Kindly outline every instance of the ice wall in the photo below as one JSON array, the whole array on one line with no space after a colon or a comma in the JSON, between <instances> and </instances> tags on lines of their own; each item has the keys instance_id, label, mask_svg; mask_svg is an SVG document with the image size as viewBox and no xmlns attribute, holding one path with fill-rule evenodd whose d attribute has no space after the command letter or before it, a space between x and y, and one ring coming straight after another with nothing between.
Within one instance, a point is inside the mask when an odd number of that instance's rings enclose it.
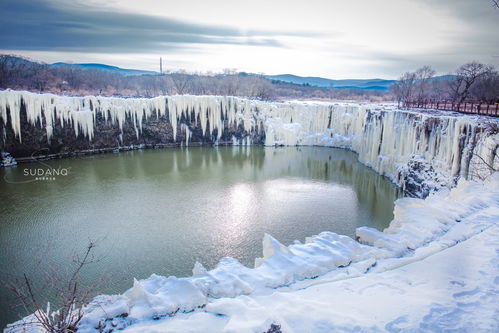
<instances>
[{"instance_id":1,"label":"ice wall","mask_svg":"<svg viewBox=\"0 0 499 333\"><path fill-rule=\"evenodd\" d=\"M214 143L218 142L227 126L241 126L249 133L265 130L265 142L252 142L250 136L238 139L232 136L232 144L299 145L331 146L351 149L359 154L359 160L400 185L426 183L428 188L452 185L457 177L462 176L486 174L488 165L499 169L499 158L497 152L499 143L498 120L486 117L476 117L444 113L427 113L396 110L392 107L373 105L289 102L274 103L220 96L162 96L150 99L141 98L85 97L72 97L7 90L0 92L0 117L6 126L10 126L17 140L22 143L21 122L21 111L24 103L28 124L45 128L48 145L53 137L54 126L58 123L62 126L71 126L75 136L82 136L92 141L95 135L97 113L104 122L109 122L123 131L125 122L132 123L137 139L141 136L144 124L148 118L166 116L173 129L172 141L177 143L177 134L181 130L184 145L190 143L193 128L200 128L203 135L209 135Z\"/></svg>"},{"instance_id":2,"label":"ice wall","mask_svg":"<svg viewBox=\"0 0 499 333\"><path fill-rule=\"evenodd\" d=\"M436 114L398 110L392 108L373 105L326 105L316 104L294 105L290 104L288 108L276 108L265 115L266 144L334 146L351 149L359 154L359 160L400 185L406 180L411 168L419 168L429 174L431 168L433 187L452 185L458 176L466 178L470 175L485 175L489 166L499 169L498 147L499 143L499 120L485 117L474 117L452 114Z\"/></svg>"},{"instance_id":3,"label":"ice wall","mask_svg":"<svg viewBox=\"0 0 499 333\"><path fill-rule=\"evenodd\" d=\"M52 139L55 122L60 122L61 126L72 126L76 136L82 135L92 141L94 133L96 114L100 113L105 121L109 121L117 126L122 130L125 122L130 121L134 126L137 137L141 135L143 122L150 117L158 117L167 114L173 129L173 139L176 140L178 130L189 130L183 125L182 120L192 120L201 127L203 134L215 135L220 138L223 131L224 120L230 124L243 124L245 130L249 131L253 130L256 123L253 117L253 109L249 101L231 97L209 96L163 96L150 99L140 98L123 98L87 96L83 97L73 97L48 94L37 94L24 91L5 90L0 92L0 117L5 123L9 122L16 137L22 142L21 123L21 105L24 104L28 122L33 126L41 126L45 128L48 142Z\"/></svg>"}]
</instances>

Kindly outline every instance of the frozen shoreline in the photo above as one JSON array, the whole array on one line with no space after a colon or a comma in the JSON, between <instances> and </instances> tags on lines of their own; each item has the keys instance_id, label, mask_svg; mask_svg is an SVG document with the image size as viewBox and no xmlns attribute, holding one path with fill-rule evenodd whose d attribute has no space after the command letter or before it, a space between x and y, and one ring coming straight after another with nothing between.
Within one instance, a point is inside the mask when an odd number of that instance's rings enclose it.
<instances>
[{"instance_id":1,"label":"frozen shoreline","mask_svg":"<svg viewBox=\"0 0 499 333\"><path fill-rule=\"evenodd\" d=\"M487 277L491 277L497 283L498 265L487 266L484 261L496 260L497 241L492 241L498 234L499 211L499 172L484 183L462 181L452 190L443 190L424 199L406 198L396 201L395 218L384 233L368 228L358 228L358 234L361 244L348 237L326 232L311 238L304 244L283 245L268 235L264 238L264 257L256 262L256 268L250 270L231 258L223 259L215 269L207 271L198 263L194 268L192 278L165 277L153 275L148 279L135 282L133 287L122 295L99 295L87 307L78 332L97 332L98 323L112 329L115 325L133 332L148 331L168 332L183 327L195 332L212 328L214 332L256 332L268 329L271 323L278 323L286 333L311 329L324 322L323 331L337 329L346 331L359 325L367 330L383 330L382 324L416 329L428 321L422 313L442 302L451 305L431 314L452 313L472 309L472 313L490 313L490 304L498 303L497 294L490 283L480 278L473 265L462 260L464 250L453 253L464 246L478 252L465 254L479 258L476 263ZM483 280L488 284L470 294L488 301L460 306L453 295L470 291L467 287ZM449 281L446 297L433 299L425 285ZM378 313L387 321L378 321L361 310L353 317L344 304ZM461 272L459 280L444 269L438 274L434 270L449 266L448 259L459 260L453 268ZM387 303L390 309L376 309L374 305L388 297L398 300L398 304ZM420 293L427 296L415 300L399 298L393 290L416 297ZM370 284L375 296L364 299L361 292ZM479 321L489 328L498 323L489 317ZM328 299L337 308L331 312L321 304ZM430 330L440 325L438 320L428 324ZM403 269L412 265L419 267L406 273ZM488 242L476 244L473 240L485 238ZM356 305L349 296L356 297L360 304ZM310 311L310 306L316 303L317 307ZM410 282L412 273L416 282ZM468 328L464 319L462 328ZM332 318L325 324L327 315ZM269 310L273 306L281 310ZM14 329L6 332L21 332ZM302 302L306 308L298 306Z\"/></svg>"}]
</instances>

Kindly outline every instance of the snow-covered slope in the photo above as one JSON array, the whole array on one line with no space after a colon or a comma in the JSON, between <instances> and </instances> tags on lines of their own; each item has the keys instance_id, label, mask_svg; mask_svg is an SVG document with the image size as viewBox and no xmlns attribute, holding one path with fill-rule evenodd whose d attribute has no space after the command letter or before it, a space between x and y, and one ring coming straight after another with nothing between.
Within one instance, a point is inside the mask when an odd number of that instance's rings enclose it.
<instances>
[{"instance_id":1,"label":"snow-covered slope","mask_svg":"<svg viewBox=\"0 0 499 333\"><path fill-rule=\"evenodd\" d=\"M497 313L499 298L497 291L499 258L497 252L499 245L499 226L490 224L490 215L488 224L485 219L476 227L475 234L460 238L448 237L437 242L443 249L432 255L416 253L408 259L394 260L386 265L381 260L371 273L356 276L354 267L344 268L327 276L266 294L242 296L234 298L213 299L204 309L154 321L143 321L129 327L123 331L130 333L147 332L203 332L233 332L242 333L265 332L273 325L279 325L282 332L300 333L305 332L323 333L339 332L497 332L499 328Z\"/></svg>"},{"instance_id":2,"label":"snow-covered slope","mask_svg":"<svg viewBox=\"0 0 499 333\"><path fill-rule=\"evenodd\" d=\"M167 115L173 131L173 142L177 141L177 133L182 131L185 144L189 144L192 126L199 127L203 135L208 135L215 144L229 124L242 127L246 133L265 131L265 145L311 145L330 146L351 149L359 154L359 160L381 174L389 177L397 184L404 187L415 187L408 192L415 195L427 195L432 188L454 185L457 178L486 174L487 165L499 168L499 120L486 117L460 116L450 113L428 113L397 110L392 107L373 105L290 102L275 103L220 96L163 96L150 99L139 98L85 97L70 97L8 90L0 92L0 118L5 125L9 124L18 141L22 143L21 122L21 104L25 105L27 122L33 126L45 127L47 142L52 139L55 123L73 127L75 136L83 135L91 141L95 134L97 113L104 122L111 122L123 132L124 122L132 122L137 138L141 136L143 123L149 118ZM247 137L232 140L234 144L252 144L252 138L248 133Z\"/></svg>"}]
</instances>

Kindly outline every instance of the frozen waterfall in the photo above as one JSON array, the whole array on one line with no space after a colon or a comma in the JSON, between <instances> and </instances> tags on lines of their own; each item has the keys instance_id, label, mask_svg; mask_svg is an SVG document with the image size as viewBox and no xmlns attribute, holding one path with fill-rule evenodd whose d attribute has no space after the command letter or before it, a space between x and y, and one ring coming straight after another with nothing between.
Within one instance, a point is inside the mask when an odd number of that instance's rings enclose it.
<instances>
[{"instance_id":1,"label":"frozen waterfall","mask_svg":"<svg viewBox=\"0 0 499 333\"><path fill-rule=\"evenodd\" d=\"M252 142L249 136L240 140L232 136L232 142L236 144L263 143L267 145L312 145L338 147L350 149L358 153L360 161L401 185L409 164L415 161L426 166L431 166L432 171L443 185L451 185L458 176L466 177L471 173L479 173L485 162L499 168L498 147L499 143L498 120L484 117L460 116L453 114L433 114L398 110L373 104L337 104L313 102L265 102L234 97L216 96L162 96L149 99L143 98L124 98L93 96L74 97L7 90L0 93L0 126L3 120L5 142L7 135L6 128L10 127L17 141L22 144L22 110L26 111L28 125L45 128L47 145L55 135L54 129L58 124L63 128L70 125L76 137L83 136L91 142L98 134L95 130L97 121L109 122L123 132L124 123L128 122L133 126L137 139L140 139L148 118L166 116L173 132L172 141L177 142L179 131L183 133L183 144L188 145L192 140L192 129L199 128L203 136L209 136L215 144L229 126L242 127L248 134L263 130L265 134L264 142Z\"/></svg>"}]
</instances>

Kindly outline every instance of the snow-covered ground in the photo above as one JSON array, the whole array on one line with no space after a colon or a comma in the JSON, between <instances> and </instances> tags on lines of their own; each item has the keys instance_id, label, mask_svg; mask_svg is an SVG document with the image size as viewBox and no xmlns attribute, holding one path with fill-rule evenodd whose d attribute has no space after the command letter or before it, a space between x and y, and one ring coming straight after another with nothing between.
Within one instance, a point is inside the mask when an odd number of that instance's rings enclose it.
<instances>
[{"instance_id":1,"label":"snow-covered ground","mask_svg":"<svg viewBox=\"0 0 499 333\"><path fill-rule=\"evenodd\" d=\"M338 282L326 275L313 282L309 281L265 295L253 295L213 300L204 310L155 321L145 321L129 327L123 332L266 332L272 323L280 325L282 332L493 332L499 332L498 310L499 306L499 278L498 274L499 258L499 228L496 214L495 221L480 223L473 235L464 237L462 241L451 238L443 239L438 243L445 248L433 254L416 254L409 260L400 259L392 261L386 267L382 262L368 273L357 277L342 276Z\"/></svg>"},{"instance_id":2,"label":"snow-covered ground","mask_svg":"<svg viewBox=\"0 0 499 333\"><path fill-rule=\"evenodd\" d=\"M265 332L273 324L280 325L282 332L381 331L468 331L472 332L495 331L499 328L497 313L499 306L499 172L483 183L462 181L453 190L441 190L425 199L403 198L396 201L395 218L384 232L364 227L357 229L358 242L348 237L326 232L311 238L304 244L297 243L286 247L268 235L264 239L264 257L256 260L254 269L246 268L233 259L225 258L214 270L206 271L200 263L195 265L192 278L165 277L153 275L148 279L135 282L133 287L121 295L99 296L87 307L78 332L97 332L99 326L104 333L109 329L122 329L126 332Z\"/></svg>"}]
</instances>

